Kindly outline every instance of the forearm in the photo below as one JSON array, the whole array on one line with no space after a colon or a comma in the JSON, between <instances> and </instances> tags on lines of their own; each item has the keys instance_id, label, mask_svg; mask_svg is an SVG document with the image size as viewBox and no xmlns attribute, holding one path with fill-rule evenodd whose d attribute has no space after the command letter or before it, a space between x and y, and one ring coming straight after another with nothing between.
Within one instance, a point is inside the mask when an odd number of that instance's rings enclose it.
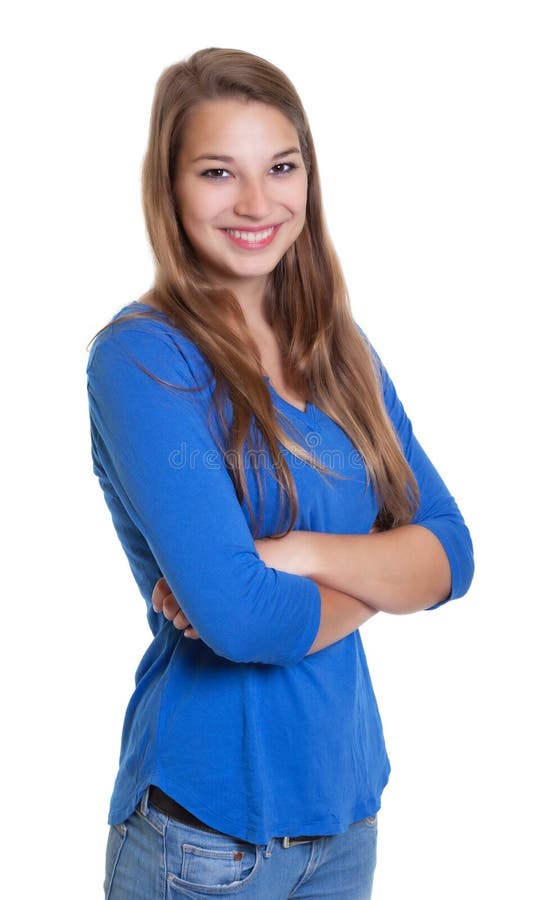
<instances>
[{"instance_id":1,"label":"forearm","mask_svg":"<svg viewBox=\"0 0 542 900\"><path fill-rule=\"evenodd\" d=\"M419 525L408 525L387 531L361 535L351 535L316 532L300 532L304 545L305 575L325 586L348 594L374 609L390 613L408 613L427 608L445 599L451 591L451 575L448 559L440 542L431 531Z\"/></svg>"},{"instance_id":2,"label":"forearm","mask_svg":"<svg viewBox=\"0 0 542 900\"><path fill-rule=\"evenodd\" d=\"M310 655L340 640L356 630L378 611L352 596L330 587L317 583L321 596L321 612L320 625L314 642L306 655Z\"/></svg>"},{"instance_id":3,"label":"forearm","mask_svg":"<svg viewBox=\"0 0 542 900\"><path fill-rule=\"evenodd\" d=\"M318 631L314 641L306 655L310 655L340 640L357 629L378 612L352 596L317 583L321 598L320 622ZM165 578L161 577L154 586L152 597L152 605L155 612L161 613L179 630L183 630L185 638L199 639L200 635L190 624L184 612L180 607Z\"/></svg>"}]
</instances>

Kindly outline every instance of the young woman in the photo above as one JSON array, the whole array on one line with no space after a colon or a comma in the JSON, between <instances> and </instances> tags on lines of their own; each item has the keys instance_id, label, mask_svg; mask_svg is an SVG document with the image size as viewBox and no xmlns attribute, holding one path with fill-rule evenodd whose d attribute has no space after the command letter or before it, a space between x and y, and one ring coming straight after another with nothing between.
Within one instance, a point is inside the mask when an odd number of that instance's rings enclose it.
<instances>
[{"instance_id":1,"label":"young woman","mask_svg":"<svg viewBox=\"0 0 542 900\"><path fill-rule=\"evenodd\" d=\"M94 339L87 367L93 463L117 532L146 605L152 640L136 672L136 686L126 712L119 769L110 807L105 892L110 900L218 896L285 900L290 897L369 898L376 859L377 814L390 770L381 724L358 628L376 612L403 613L432 608L467 592L474 570L470 536L455 502L417 440L383 364L352 317L340 266L325 228L315 151L305 112L292 83L274 65L243 51L209 48L166 70L157 84L143 174L144 210L157 267L150 293L120 309Z\"/></svg>"}]
</instances>

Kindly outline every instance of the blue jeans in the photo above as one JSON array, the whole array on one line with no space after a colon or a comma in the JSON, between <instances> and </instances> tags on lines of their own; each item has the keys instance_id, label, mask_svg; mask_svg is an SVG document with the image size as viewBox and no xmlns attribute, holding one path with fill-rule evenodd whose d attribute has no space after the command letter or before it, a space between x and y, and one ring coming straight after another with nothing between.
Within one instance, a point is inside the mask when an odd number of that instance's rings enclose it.
<instances>
[{"instance_id":1,"label":"blue jeans","mask_svg":"<svg viewBox=\"0 0 542 900\"><path fill-rule=\"evenodd\" d=\"M175 900L179 898L228 897L250 900L278 900L320 898L328 900L370 900L376 860L377 818L371 817L352 823L347 832L284 848L281 838L273 838L265 845L250 844L234 837L211 833L178 822L149 805L146 791L140 806L125 823L110 828L106 857L105 900Z\"/></svg>"}]
</instances>

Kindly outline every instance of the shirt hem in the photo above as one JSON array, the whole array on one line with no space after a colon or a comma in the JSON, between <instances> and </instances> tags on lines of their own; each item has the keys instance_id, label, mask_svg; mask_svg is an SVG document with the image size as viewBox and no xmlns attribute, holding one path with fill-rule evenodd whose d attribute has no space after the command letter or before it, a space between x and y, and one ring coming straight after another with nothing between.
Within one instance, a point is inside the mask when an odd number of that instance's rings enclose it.
<instances>
[{"instance_id":1,"label":"shirt hem","mask_svg":"<svg viewBox=\"0 0 542 900\"><path fill-rule=\"evenodd\" d=\"M309 835L331 836L343 833L355 822L370 816L376 816L381 807L380 796L388 782L390 769L384 775L382 784L371 802L365 805L358 805L346 816L297 822L289 824L280 823L265 832L251 826L241 826L226 816L217 814L201 804L200 800L191 798L185 794L181 796L173 784L157 776L153 776L138 792L136 802L127 806L118 808L112 807L108 821L108 825L118 825L126 821L138 807L148 784L154 784L211 827L237 838L258 845L265 845L274 837Z\"/></svg>"}]
</instances>

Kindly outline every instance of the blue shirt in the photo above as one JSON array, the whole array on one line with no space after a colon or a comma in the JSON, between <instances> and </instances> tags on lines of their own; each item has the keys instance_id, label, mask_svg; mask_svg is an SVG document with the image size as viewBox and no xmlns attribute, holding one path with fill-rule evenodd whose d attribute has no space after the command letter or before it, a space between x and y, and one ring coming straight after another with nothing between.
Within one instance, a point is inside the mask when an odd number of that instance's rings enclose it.
<instances>
[{"instance_id":1,"label":"blue shirt","mask_svg":"<svg viewBox=\"0 0 542 900\"><path fill-rule=\"evenodd\" d=\"M214 379L198 347L162 316L161 321L141 320L111 324L92 344L87 369L93 467L105 496L115 528L146 606L152 639L138 667L124 723L119 768L110 807L109 824L117 824L131 816L148 784L155 784L211 827L259 845L278 835L339 834L354 821L377 813L390 770L380 719L359 631L307 657L320 623L320 591L313 580L267 567L255 549L246 499L240 504L208 418ZM323 476L282 448L296 483L299 500L298 529L349 534L369 533L379 507L359 455L343 430L311 402L303 412L280 397L267 380L273 403L283 422L327 467L349 477L341 480ZM421 502L414 521L431 530L441 541L452 568L451 599L466 593L473 575L472 541L456 503L416 439L392 383L379 360L385 404L420 487ZM262 451L256 460L245 454L247 480L256 517L261 509L254 469L258 464L264 485L262 538L275 533L281 501L269 457ZM163 574L200 640L188 640L151 606L152 587ZM138 367L136 360L158 377L182 386L206 385L195 393L179 392L156 381ZM135 300L116 314L145 308Z\"/></svg>"}]
</instances>

